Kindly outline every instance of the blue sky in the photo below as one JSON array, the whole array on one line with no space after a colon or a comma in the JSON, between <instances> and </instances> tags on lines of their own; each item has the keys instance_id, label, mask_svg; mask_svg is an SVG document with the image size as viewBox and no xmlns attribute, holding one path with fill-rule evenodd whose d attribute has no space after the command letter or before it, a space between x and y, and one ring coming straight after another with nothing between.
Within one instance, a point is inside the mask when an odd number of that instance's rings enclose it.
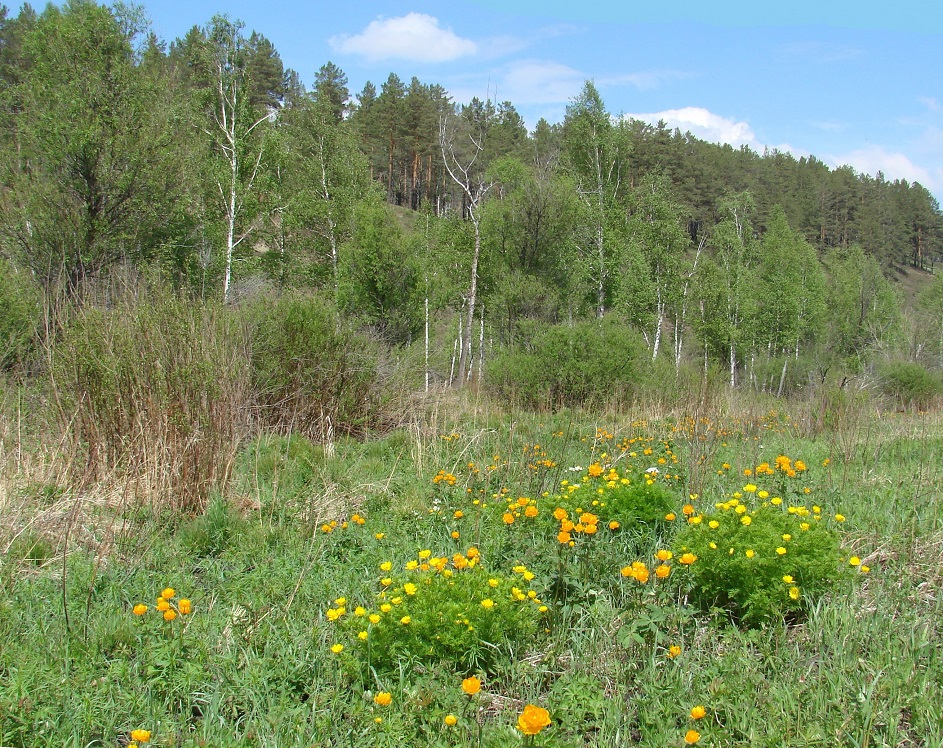
<instances>
[{"instance_id":1,"label":"blue sky","mask_svg":"<svg viewBox=\"0 0 943 748\"><path fill-rule=\"evenodd\" d=\"M552 0L453 0L449 2L309 2L226 0L156 0L144 3L157 34L169 42L195 25L205 25L214 13L225 13L268 37L309 87L319 66L330 60L346 71L354 95L368 79L379 87L390 73L444 86L460 104L475 96L511 100L531 128L541 116L557 123L587 78L594 80L611 112L676 126L712 141L792 151L796 156L812 154L831 165L849 164L859 171L920 182L943 200L943 9L919 0L866 9L861 3L797 0L788 4L688 2L607 3Z\"/></svg>"}]
</instances>

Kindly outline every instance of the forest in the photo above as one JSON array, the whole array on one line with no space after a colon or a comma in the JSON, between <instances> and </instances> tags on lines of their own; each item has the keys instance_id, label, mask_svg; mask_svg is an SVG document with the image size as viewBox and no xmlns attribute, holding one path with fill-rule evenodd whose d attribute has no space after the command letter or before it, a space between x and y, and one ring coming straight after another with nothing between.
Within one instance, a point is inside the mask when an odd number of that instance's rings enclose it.
<instances>
[{"instance_id":1,"label":"forest","mask_svg":"<svg viewBox=\"0 0 943 748\"><path fill-rule=\"evenodd\" d=\"M935 271L943 251L943 216L934 197L921 184L830 168L817 159L713 144L609 112L592 80L570 103L563 122L539 121L530 132L512 103L478 99L457 103L441 85L391 76L354 94L343 71L331 62L304 74L286 68L268 38L221 14L169 43L150 32L144 7L74 1L37 12L27 5L0 20L0 261L4 266L0 289L0 364L6 371L35 371L52 330L49 310L80 306L117 277L134 277L195 302L237 305L260 294L306 293L332 306L338 315L394 352L424 347L425 384L481 381L506 396L543 404L584 401L599 383L538 375L549 349L610 327L628 353L617 362L622 371L647 366L722 372L726 382L783 395L825 376L854 377L883 368L922 397L938 389L943 356L943 286Z\"/></svg>"}]
</instances>

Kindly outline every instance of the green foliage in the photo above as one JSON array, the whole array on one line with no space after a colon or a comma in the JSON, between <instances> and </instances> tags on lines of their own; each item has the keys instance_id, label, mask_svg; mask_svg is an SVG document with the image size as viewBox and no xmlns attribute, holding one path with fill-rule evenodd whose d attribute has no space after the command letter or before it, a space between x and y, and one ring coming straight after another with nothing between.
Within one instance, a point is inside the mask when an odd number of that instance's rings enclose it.
<instances>
[{"instance_id":1,"label":"green foliage","mask_svg":"<svg viewBox=\"0 0 943 748\"><path fill-rule=\"evenodd\" d=\"M216 495L210 499L203 514L187 521L179 528L180 541L188 551L199 557L220 555L227 548L233 539L246 531L245 522L235 509L231 507L222 495Z\"/></svg>"},{"instance_id":2,"label":"green foliage","mask_svg":"<svg viewBox=\"0 0 943 748\"><path fill-rule=\"evenodd\" d=\"M893 398L904 407L925 407L943 395L943 379L939 372L931 372L919 363L903 361L889 361L878 368L882 393Z\"/></svg>"},{"instance_id":3,"label":"green foliage","mask_svg":"<svg viewBox=\"0 0 943 748\"><path fill-rule=\"evenodd\" d=\"M674 539L675 555L680 559L686 553L693 553L697 559L687 567L693 599L705 608L720 608L745 624L754 625L797 617L808 610L829 591L842 574L840 539L832 520L802 505L744 504L735 498L721 504L719 510L694 516L696 523L690 523Z\"/></svg>"},{"instance_id":4,"label":"green foliage","mask_svg":"<svg viewBox=\"0 0 943 748\"><path fill-rule=\"evenodd\" d=\"M441 664L461 672L492 671L498 662L508 657L532 640L537 627L539 602L527 597L527 582L491 572L459 553L454 559L430 558L427 571L418 570L381 587L375 599L365 604L361 614L348 610L341 620L349 642L356 645L365 665L387 671L393 670L402 663L422 663L429 666ZM357 636L361 631L367 631L365 640ZM370 616L380 616L376 623L371 622Z\"/></svg>"},{"instance_id":5,"label":"green foliage","mask_svg":"<svg viewBox=\"0 0 943 748\"><path fill-rule=\"evenodd\" d=\"M39 291L22 272L16 272L15 266L0 257L0 371L16 369L24 365L36 347L41 309Z\"/></svg>"},{"instance_id":6,"label":"green foliage","mask_svg":"<svg viewBox=\"0 0 943 748\"><path fill-rule=\"evenodd\" d=\"M312 438L331 437L335 434L359 434L384 427L381 405L378 345L339 319L333 306L314 296L287 295L276 299L264 298L246 309L246 318L250 328L252 385L257 399L259 420L268 429L276 431L292 431Z\"/></svg>"},{"instance_id":7,"label":"green foliage","mask_svg":"<svg viewBox=\"0 0 943 748\"><path fill-rule=\"evenodd\" d=\"M507 401L537 408L583 405L595 402L613 402L631 395L647 364L644 345L639 335L615 317L610 316L599 320L550 326L535 333L528 346L500 351L489 363L487 380L490 388Z\"/></svg>"},{"instance_id":8,"label":"green foliage","mask_svg":"<svg viewBox=\"0 0 943 748\"><path fill-rule=\"evenodd\" d=\"M338 294L341 308L352 317L359 317L375 328L384 339L393 344L410 342L419 332L423 324L423 306L421 292L420 242L407 242L390 208L380 203L362 203L353 218L353 232L351 240L342 253L339 271L340 283Z\"/></svg>"}]
</instances>

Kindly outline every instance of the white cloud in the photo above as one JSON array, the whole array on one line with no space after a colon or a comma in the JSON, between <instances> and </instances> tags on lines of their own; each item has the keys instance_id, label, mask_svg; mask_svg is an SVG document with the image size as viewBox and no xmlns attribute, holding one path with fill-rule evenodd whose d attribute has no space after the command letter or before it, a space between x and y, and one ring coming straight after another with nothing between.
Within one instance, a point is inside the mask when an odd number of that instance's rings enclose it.
<instances>
[{"instance_id":1,"label":"white cloud","mask_svg":"<svg viewBox=\"0 0 943 748\"><path fill-rule=\"evenodd\" d=\"M918 97L918 101L924 105L930 112L938 112L943 111L943 107L936 98L932 97L922 96Z\"/></svg>"},{"instance_id":2,"label":"white cloud","mask_svg":"<svg viewBox=\"0 0 943 748\"><path fill-rule=\"evenodd\" d=\"M510 101L517 107L568 102L580 92L586 78L585 73L557 62L537 60L518 60L497 70L492 70L486 80L469 77L459 85L453 85L448 88L456 102L469 102L473 97L484 98L488 96L499 101Z\"/></svg>"},{"instance_id":3,"label":"white cloud","mask_svg":"<svg viewBox=\"0 0 943 748\"><path fill-rule=\"evenodd\" d=\"M748 123L727 118L700 107L685 107L652 113L625 114L624 117L644 121L654 125L663 120L671 130L676 128L683 132L689 132L697 138L712 142L729 144L736 148L745 145L762 153L764 147L758 140Z\"/></svg>"},{"instance_id":4,"label":"white cloud","mask_svg":"<svg viewBox=\"0 0 943 748\"><path fill-rule=\"evenodd\" d=\"M935 175L926 169L916 165L903 153L889 151L880 146L870 146L837 156L831 155L823 159L834 166L849 165L860 173L874 175L880 170L888 180L902 179L912 182L917 181L929 189L933 189L943 186L939 168Z\"/></svg>"},{"instance_id":5,"label":"white cloud","mask_svg":"<svg viewBox=\"0 0 943 748\"><path fill-rule=\"evenodd\" d=\"M355 35L341 35L333 37L329 40L331 47L338 52L361 55L371 61L398 59L420 62L445 62L477 53L478 46L474 41L457 36L451 29L441 27L437 18L424 14L412 12L404 16L386 19L380 18L371 22L363 31Z\"/></svg>"}]
</instances>

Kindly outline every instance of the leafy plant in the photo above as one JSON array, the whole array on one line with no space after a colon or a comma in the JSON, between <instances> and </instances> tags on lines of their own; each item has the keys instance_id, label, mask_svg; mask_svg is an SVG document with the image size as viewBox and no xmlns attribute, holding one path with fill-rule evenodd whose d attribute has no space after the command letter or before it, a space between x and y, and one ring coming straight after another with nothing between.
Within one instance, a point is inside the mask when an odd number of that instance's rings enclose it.
<instances>
[{"instance_id":1,"label":"leafy plant","mask_svg":"<svg viewBox=\"0 0 943 748\"><path fill-rule=\"evenodd\" d=\"M689 516L688 525L674 538L675 555L688 569L681 575L690 586L691 597L705 609L721 608L749 627L771 621L798 617L831 588L842 574L840 540L833 521L825 517L819 507L785 506L775 497L758 505L743 503L736 497L717 505L717 511Z\"/></svg>"}]
</instances>

